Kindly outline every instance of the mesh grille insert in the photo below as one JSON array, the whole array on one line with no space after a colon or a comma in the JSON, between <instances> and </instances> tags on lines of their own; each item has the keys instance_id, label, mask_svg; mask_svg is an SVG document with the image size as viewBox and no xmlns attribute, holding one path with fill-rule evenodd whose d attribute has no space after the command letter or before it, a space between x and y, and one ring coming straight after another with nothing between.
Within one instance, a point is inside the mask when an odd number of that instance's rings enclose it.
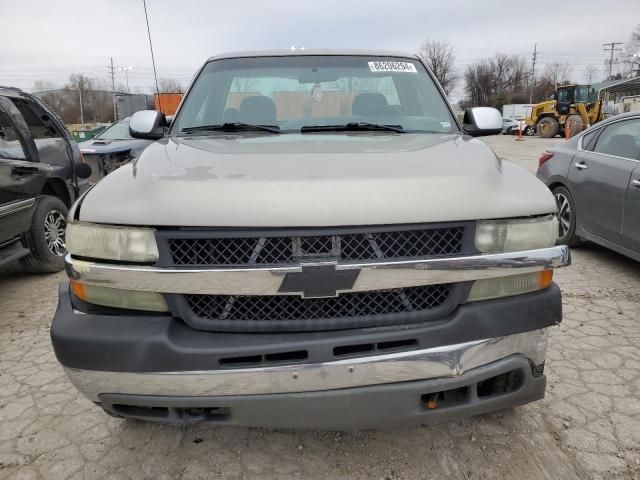
<instances>
[{"instance_id":1,"label":"mesh grille insert","mask_svg":"<svg viewBox=\"0 0 640 480\"><path fill-rule=\"evenodd\" d=\"M189 306L197 317L213 320L257 320L267 322L271 320L315 320L349 318L366 316L392 314L431 310L444 304L448 299L451 287L447 284L363 292L348 292L334 298L303 298L291 295L273 296L186 295L185 297Z\"/></svg>"},{"instance_id":2,"label":"mesh grille insert","mask_svg":"<svg viewBox=\"0 0 640 480\"><path fill-rule=\"evenodd\" d=\"M168 238L172 264L177 265L207 266L216 265L278 264L298 263L301 259L329 257L345 261L376 260L374 259L428 256L440 256L457 254L462 251L464 232L464 226L456 226L397 231L354 233L339 235L316 235L239 238Z\"/></svg>"}]
</instances>

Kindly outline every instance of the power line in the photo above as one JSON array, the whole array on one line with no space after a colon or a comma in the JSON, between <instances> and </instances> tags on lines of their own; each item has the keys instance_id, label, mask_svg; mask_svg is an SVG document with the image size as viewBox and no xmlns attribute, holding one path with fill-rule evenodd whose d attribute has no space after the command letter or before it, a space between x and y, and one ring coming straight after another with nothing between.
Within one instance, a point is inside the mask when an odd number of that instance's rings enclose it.
<instances>
[{"instance_id":1,"label":"power line","mask_svg":"<svg viewBox=\"0 0 640 480\"><path fill-rule=\"evenodd\" d=\"M160 102L161 102L159 89L155 62L149 25L147 10L146 4L146 0L143 0L143 4L145 13L146 24L147 28L149 43L152 60L156 90L158 101L158 106L161 112L162 110Z\"/></svg>"},{"instance_id":2,"label":"power line","mask_svg":"<svg viewBox=\"0 0 640 480\"><path fill-rule=\"evenodd\" d=\"M621 51L621 49L620 48L616 48L616 45L623 45L623 43L621 42L617 42L613 41L615 42L607 43L603 44L603 51L610 51L609 68L609 72L608 79L612 79L612 69L613 63L614 51Z\"/></svg>"}]
</instances>

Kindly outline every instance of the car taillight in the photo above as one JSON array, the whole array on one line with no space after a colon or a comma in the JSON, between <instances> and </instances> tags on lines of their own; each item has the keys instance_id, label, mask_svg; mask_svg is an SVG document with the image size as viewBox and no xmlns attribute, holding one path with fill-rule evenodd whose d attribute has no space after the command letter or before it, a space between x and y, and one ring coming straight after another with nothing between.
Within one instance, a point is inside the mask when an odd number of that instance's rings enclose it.
<instances>
[{"instance_id":1,"label":"car taillight","mask_svg":"<svg viewBox=\"0 0 640 480\"><path fill-rule=\"evenodd\" d=\"M549 160L554 156L553 152L546 151L539 157L538 162L538 168L542 167L544 163L545 163Z\"/></svg>"}]
</instances>

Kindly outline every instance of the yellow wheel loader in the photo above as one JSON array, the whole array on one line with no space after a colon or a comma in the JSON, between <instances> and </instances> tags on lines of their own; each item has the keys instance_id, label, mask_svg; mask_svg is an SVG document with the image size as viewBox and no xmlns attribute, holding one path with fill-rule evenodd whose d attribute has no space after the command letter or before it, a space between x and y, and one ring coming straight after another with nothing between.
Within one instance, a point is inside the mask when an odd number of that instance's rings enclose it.
<instances>
[{"instance_id":1,"label":"yellow wheel loader","mask_svg":"<svg viewBox=\"0 0 640 480\"><path fill-rule=\"evenodd\" d=\"M571 137L604 118L602 110L602 102L590 85L566 85L557 87L553 99L533 105L530 116L525 120L528 126L535 129L539 136L545 138L552 138L559 134L566 135L566 128Z\"/></svg>"}]
</instances>

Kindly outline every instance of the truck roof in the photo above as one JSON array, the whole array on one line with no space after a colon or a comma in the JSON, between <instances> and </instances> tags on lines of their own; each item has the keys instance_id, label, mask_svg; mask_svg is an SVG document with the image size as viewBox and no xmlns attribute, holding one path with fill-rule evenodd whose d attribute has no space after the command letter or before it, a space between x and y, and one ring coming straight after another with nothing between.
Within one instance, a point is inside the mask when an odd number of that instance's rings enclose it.
<instances>
[{"instance_id":1,"label":"truck roof","mask_svg":"<svg viewBox=\"0 0 640 480\"><path fill-rule=\"evenodd\" d=\"M25 97L30 95L28 94L22 90L16 87L13 87L0 85L0 93L5 96L18 97Z\"/></svg>"},{"instance_id":2,"label":"truck roof","mask_svg":"<svg viewBox=\"0 0 640 480\"><path fill-rule=\"evenodd\" d=\"M417 59L417 55L409 53L403 52L380 50L337 49L301 49L289 50L281 49L279 50L265 50L243 51L224 53L210 57L208 61L223 59L234 58L262 57L277 56L302 56L321 55L332 56L336 55L349 56L370 56L397 57Z\"/></svg>"}]
</instances>

